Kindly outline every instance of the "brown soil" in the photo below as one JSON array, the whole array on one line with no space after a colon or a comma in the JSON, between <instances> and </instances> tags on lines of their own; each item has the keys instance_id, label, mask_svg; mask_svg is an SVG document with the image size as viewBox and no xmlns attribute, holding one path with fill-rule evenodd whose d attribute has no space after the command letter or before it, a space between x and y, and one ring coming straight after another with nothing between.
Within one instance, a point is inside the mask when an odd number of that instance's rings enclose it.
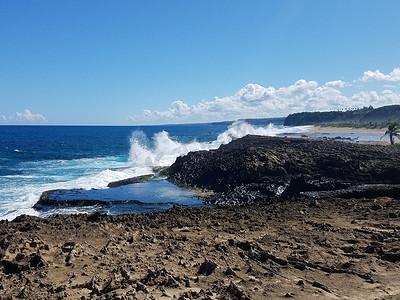
<instances>
[{"instance_id":1,"label":"brown soil","mask_svg":"<svg viewBox=\"0 0 400 300\"><path fill-rule=\"evenodd\" d=\"M270 205L211 209L207 208L175 208L168 211L145 215L93 216L80 215L62 216L46 219L22 216L12 222L0 221L0 299L279 299L283 298L304 299L400 299L400 202L388 197L374 199L329 199L316 202L305 201L274 203Z\"/></svg>"}]
</instances>

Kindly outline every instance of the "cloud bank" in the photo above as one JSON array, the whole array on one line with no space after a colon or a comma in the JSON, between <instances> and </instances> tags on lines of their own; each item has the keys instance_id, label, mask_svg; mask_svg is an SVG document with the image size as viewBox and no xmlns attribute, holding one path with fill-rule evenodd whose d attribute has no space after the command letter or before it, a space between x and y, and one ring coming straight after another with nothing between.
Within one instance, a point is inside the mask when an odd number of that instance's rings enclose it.
<instances>
[{"instance_id":1,"label":"cloud bank","mask_svg":"<svg viewBox=\"0 0 400 300\"><path fill-rule=\"evenodd\" d=\"M2 115L0 115L0 124L43 124L47 123L47 119L41 114L36 114L32 113L29 109L26 109L22 112L17 112L14 114L8 116Z\"/></svg>"},{"instance_id":2,"label":"cloud bank","mask_svg":"<svg viewBox=\"0 0 400 300\"><path fill-rule=\"evenodd\" d=\"M375 72L371 71L366 71L360 79L360 80L365 82L370 81L391 81L393 82L400 81L400 68L394 68L394 70L388 74L384 74L377 70Z\"/></svg>"},{"instance_id":3,"label":"cloud bank","mask_svg":"<svg viewBox=\"0 0 400 300\"><path fill-rule=\"evenodd\" d=\"M264 87L258 84L248 84L233 95L221 98L217 97L209 101L202 101L196 105L189 106L182 101L174 101L168 109L163 111L155 110L144 110L142 114L129 117L130 121L139 124L156 124L205 122L231 120L246 118L284 117L291 113L306 111L326 111L347 108L358 108L371 105L375 107L396 104L400 104L400 94L387 88L380 92L366 90L348 96L342 95L342 88L352 85L341 80L330 81L320 86L317 81L307 81L302 79L289 86L276 89L272 87ZM362 82L377 80L394 81L400 81L400 68L395 68L392 72L386 75L378 71L368 71L358 80Z\"/></svg>"}]
</instances>

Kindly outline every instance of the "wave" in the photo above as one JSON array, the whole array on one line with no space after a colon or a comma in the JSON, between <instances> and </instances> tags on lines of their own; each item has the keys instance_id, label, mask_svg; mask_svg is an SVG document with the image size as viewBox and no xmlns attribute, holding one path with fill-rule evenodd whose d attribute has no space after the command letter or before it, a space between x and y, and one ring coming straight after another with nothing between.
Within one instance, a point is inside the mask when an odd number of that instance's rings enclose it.
<instances>
[{"instance_id":1,"label":"wave","mask_svg":"<svg viewBox=\"0 0 400 300\"><path fill-rule=\"evenodd\" d=\"M170 138L168 132L164 131L159 132L154 135L151 140L147 139L145 133L141 131L137 131L133 132L130 141L131 145L129 159L132 168L143 170L147 170L150 174L155 167L166 167L172 165L178 156L186 155L188 152L195 151L217 149L217 148L234 140L245 136L249 134L265 136L274 136L286 133L299 133L309 131L309 126L290 127L280 127L270 124L266 127L255 127L244 121L236 121L225 131L218 135L217 139L209 142L198 142L195 140L189 143L181 143Z\"/></svg>"},{"instance_id":2,"label":"wave","mask_svg":"<svg viewBox=\"0 0 400 300\"><path fill-rule=\"evenodd\" d=\"M285 133L304 132L308 130L307 126L288 128L275 126L271 124L266 127L255 127L243 121L237 121L230 126L215 139L207 142L199 142L195 139L188 143L181 143L175 138L171 138L168 132L162 131L154 134L149 140L143 131L135 131L131 134L129 156L122 159L118 157L104 157L68 160L59 160L24 163L23 167L37 173L26 175L23 179L28 181L23 184L11 177L2 179L9 182L0 183L0 190L3 194L3 200L1 204L0 219L12 219L21 214L39 215L32 207L38 200L42 192L47 190L80 188L87 189L100 189L107 188L108 183L132 177L153 173L155 167L166 167L172 165L178 157L193 151L217 149L218 147L231 141L249 134L268 136L274 136ZM49 181L36 181L41 175L43 180L48 175ZM2 189L1 185L8 188ZM51 176L56 176L52 180ZM33 177L31 181L29 176Z\"/></svg>"}]
</instances>

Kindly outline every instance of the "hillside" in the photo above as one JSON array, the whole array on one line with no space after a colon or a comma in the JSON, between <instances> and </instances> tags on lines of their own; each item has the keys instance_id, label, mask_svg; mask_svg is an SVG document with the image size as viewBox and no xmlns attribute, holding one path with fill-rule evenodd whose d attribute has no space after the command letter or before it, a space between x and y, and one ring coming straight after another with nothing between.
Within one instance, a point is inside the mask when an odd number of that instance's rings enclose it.
<instances>
[{"instance_id":1,"label":"hillside","mask_svg":"<svg viewBox=\"0 0 400 300\"><path fill-rule=\"evenodd\" d=\"M400 122L400 105L392 105L378 108L366 107L360 109L343 111L315 112L304 112L291 114L286 117L284 123L285 126L295 126L306 125L323 124L348 123L357 125L363 124L374 127L385 127L389 121L393 121Z\"/></svg>"}]
</instances>

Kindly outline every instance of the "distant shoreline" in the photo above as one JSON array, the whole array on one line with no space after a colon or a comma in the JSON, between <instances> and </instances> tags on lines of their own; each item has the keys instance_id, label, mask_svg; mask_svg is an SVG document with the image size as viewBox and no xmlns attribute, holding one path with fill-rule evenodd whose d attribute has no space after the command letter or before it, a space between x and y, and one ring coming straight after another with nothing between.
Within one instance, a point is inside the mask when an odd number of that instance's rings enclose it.
<instances>
[{"instance_id":1,"label":"distant shoreline","mask_svg":"<svg viewBox=\"0 0 400 300\"><path fill-rule=\"evenodd\" d=\"M385 133L385 129L372 129L364 128L344 127L333 127L311 126L308 132L309 133L314 133L318 134L323 133L381 133L382 135Z\"/></svg>"},{"instance_id":2,"label":"distant shoreline","mask_svg":"<svg viewBox=\"0 0 400 300\"><path fill-rule=\"evenodd\" d=\"M343 134L380 134L384 137L385 130L384 128L380 129L357 128L351 127L326 127L314 125L309 127L308 131L301 133L310 137L323 135L326 134L333 134L337 133L338 135ZM356 141L360 143L371 144L388 145L390 140L385 139L382 139L374 141Z\"/></svg>"}]
</instances>

